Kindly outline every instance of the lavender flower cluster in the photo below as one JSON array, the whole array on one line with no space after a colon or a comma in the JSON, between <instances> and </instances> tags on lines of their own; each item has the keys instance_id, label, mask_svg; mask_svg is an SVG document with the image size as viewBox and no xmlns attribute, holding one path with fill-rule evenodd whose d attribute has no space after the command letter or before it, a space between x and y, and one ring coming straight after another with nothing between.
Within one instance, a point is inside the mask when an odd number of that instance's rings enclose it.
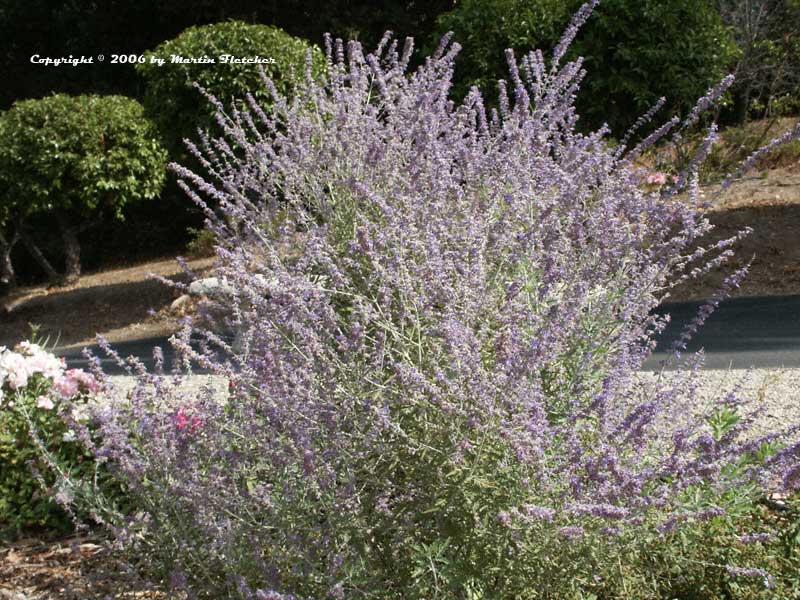
<instances>
[{"instance_id":1,"label":"lavender flower cluster","mask_svg":"<svg viewBox=\"0 0 800 600\"><path fill-rule=\"evenodd\" d=\"M458 45L446 38L420 68L409 71L414 42L385 36L375 52L365 55L359 43L327 39L327 74L321 84L309 72L290 100L277 93L269 110L249 98L249 111L218 109L225 136L190 146L208 174L175 167L188 194L205 210L218 247L218 275L231 284L225 300L207 308L207 317L241 333L235 350L215 330L190 323L175 343L189 357L231 379L231 396L223 402L207 393L187 400L166 376L143 374L129 401L98 414L103 443L98 449L144 506L144 517L119 525L120 540L152 539L151 556L161 556L174 585L205 598L468 598L567 597L553 591L566 573L591 572L592 562L574 559L585 545L618 550L644 530L655 535L724 514L733 490L753 497L772 486L799 484L797 426L758 439L747 434L755 416L734 393L706 411L699 410L691 373L643 383L632 376L649 355L667 320L651 312L676 284L726 261L735 238L708 249L695 246L711 225L692 204L668 199L678 190L654 190L632 161L644 148L611 148L603 130L579 134L573 102L584 74L581 60L560 64L590 6L580 12L550 62L538 50L519 59L508 50L509 80L501 82L497 108L488 109L476 88L458 105L448 97ZM695 173L676 177L698 203ZM205 336L207 352L192 350L188 336L192 330Z\"/></svg>"}]
</instances>

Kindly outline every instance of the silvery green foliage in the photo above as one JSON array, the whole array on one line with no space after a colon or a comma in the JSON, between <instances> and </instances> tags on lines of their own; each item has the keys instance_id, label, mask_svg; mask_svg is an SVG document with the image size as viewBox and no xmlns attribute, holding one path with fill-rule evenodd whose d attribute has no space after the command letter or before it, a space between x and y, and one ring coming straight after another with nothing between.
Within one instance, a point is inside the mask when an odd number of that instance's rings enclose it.
<instances>
[{"instance_id":1,"label":"silvery green foliage","mask_svg":"<svg viewBox=\"0 0 800 600\"><path fill-rule=\"evenodd\" d=\"M208 598L565 598L611 585L618 554L630 545L745 504L782 476L787 487L798 482L794 429L757 440L747 432L758 412L748 413L735 391L701 411L691 373L644 384L632 377L651 351L665 320L650 314L674 283L726 260L734 239L706 252L692 244L711 227L694 207L646 190L631 159L642 149L609 148L602 132L577 134L573 101L583 75L580 61L561 65L564 50L591 8L583 8L549 66L536 51L519 61L509 52L510 78L495 110L487 111L477 89L457 105L447 97L458 47L446 39L421 67L409 72L412 41L401 47L387 35L374 53L364 55L358 43L327 42L327 81L323 86L309 76L288 101L277 93L269 113L252 101L250 112L218 113L227 135L193 149L208 171L203 177L176 166L187 192L205 208L218 244L218 275L236 290L208 314L228 310L228 324L242 333L242 347L224 360L188 348L189 325L177 344L197 360L231 379L231 396L226 402L207 393L189 398L166 376L143 374L129 404L100 414L106 455L143 504L146 516L120 529L121 540L146 540L175 586ZM679 179L698 198L690 172ZM209 346L226 346L208 330ZM714 102L724 84L702 101ZM682 127L673 120L658 132Z\"/></svg>"}]
</instances>

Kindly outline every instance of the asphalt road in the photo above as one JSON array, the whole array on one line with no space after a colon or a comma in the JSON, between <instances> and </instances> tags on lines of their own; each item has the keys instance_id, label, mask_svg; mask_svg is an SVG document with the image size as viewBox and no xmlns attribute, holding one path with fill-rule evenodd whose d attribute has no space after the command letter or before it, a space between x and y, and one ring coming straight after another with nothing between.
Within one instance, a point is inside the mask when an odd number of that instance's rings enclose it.
<instances>
[{"instance_id":1,"label":"asphalt road","mask_svg":"<svg viewBox=\"0 0 800 600\"><path fill-rule=\"evenodd\" d=\"M722 302L687 346L685 354L703 349L706 356L704 369L800 367L800 295L787 296L738 298ZM671 314L671 323L660 339L656 351L644 367L649 370L658 370L660 362L669 356L668 350L674 340L679 336L683 326L696 315L702 303L690 302L661 305L659 311Z\"/></svg>"},{"instance_id":2,"label":"asphalt road","mask_svg":"<svg viewBox=\"0 0 800 600\"><path fill-rule=\"evenodd\" d=\"M724 301L689 344L683 356L701 349L706 353L704 369L800 367L800 295L789 296L743 298ZM701 302L664 304L658 311L669 313L672 319L670 325L661 337L656 351L645 365L645 370L659 370L662 362L670 356L668 349L679 335L684 325L696 315ZM162 347L168 365L175 356L166 338L154 338L113 345L122 357L132 355L140 358L150 369L153 365L152 348L157 345ZM78 350L56 353L65 356L70 367L85 367L87 363ZM102 359L104 369L109 373L116 374L125 373L94 346L92 351ZM680 368L681 361L673 361L667 368Z\"/></svg>"}]
</instances>

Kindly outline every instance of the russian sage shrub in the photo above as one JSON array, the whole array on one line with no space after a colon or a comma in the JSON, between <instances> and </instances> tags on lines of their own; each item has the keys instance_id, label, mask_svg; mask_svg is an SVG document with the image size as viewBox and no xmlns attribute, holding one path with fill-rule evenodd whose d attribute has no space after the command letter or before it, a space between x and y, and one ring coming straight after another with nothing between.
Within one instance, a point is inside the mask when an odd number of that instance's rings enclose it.
<instances>
[{"instance_id":1,"label":"russian sage shrub","mask_svg":"<svg viewBox=\"0 0 800 600\"><path fill-rule=\"evenodd\" d=\"M239 331L234 349L215 330L190 323L174 343L190 358L230 379L230 397L185 393L175 379L143 372L128 402L111 405L98 415L103 454L135 497L142 515L119 525L118 533L173 587L206 598L538 598L625 597L619 578L632 569L625 556L645 555L675 531L741 510L770 488L798 485L796 427L761 437L747 434L759 414L734 389L710 405L700 402L692 371L646 379L635 376L667 320L651 312L675 284L727 259L735 238L699 250L693 243L711 227L694 205L669 198L682 187L697 201L696 176L690 171L655 193L632 162L643 147L611 149L604 141L605 129L589 135L577 133L573 101L583 75L580 60L561 65L566 48L590 9L580 11L547 65L538 51L517 60L509 50L510 79L502 88L497 110L487 112L477 89L456 105L448 96L457 46L447 40L418 69L408 72L413 42L400 46L387 35L374 53L365 55L357 42L327 41L327 80L321 85L309 74L288 100L276 91L268 113L251 98L249 111L218 112L226 136L192 146L207 175L175 167L189 195L205 208L216 242L224 298L206 309L206 319ZM684 128L725 91L728 79L706 96L685 124L671 120L654 135ZM641 597L655 597L659 574L639 572ZM189 345L192 329L205 339L200 351ZM680 346L710 308L689 325Z\"/></svg>"}]
</instances>

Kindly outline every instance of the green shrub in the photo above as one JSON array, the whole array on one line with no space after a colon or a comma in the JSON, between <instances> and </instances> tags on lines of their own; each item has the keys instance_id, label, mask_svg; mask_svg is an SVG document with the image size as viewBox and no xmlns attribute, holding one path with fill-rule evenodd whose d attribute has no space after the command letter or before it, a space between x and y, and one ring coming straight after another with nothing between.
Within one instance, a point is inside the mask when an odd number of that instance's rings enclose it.
<instances>
[{"instance_id":1,"label":"green shrub","mask_svg":"<svg viewBox=\"0 0 800 600\"><path fill-rule=\"evenodd\" d=\"M585 67L591 74L583 87L583 96L578 105L580 114L596 125L607 120L614 135L622 135L635 119L662 96L666 98L668 110L685 113L693 107L695 100L725 75L737 52L735 43L711 0L609 0L602 3L577 40L573 52L586 58Z\"/></svg>"},{"instance_id":2,"label":"green shrub","mask_svg":"<svg viewBox=\"0 0 800 600\"><path fill-rule=\"evenodd\" d=\"M0 127L0 206L0 214L22 223L34 213L47 213L62 232L68 279L80 275L80 251L77 234L109 218L122 218L125 206L132 202L157 197L164 183L166 154L158 141L151 123L145 118L141 105L133 99L119 96L81 96L55 95L43 99L19 101L3 115Z\"/></svg>"},{"instance_id":3,"label":"green shrub","mask_svg":"<svg viewBox=\"0 0 800 600\"><path fill-rule=\"evenodd\" d=\"M481 90L490 92L489 101L495 92L497 79L507 79L508 69L504 56L504 49L510 48L527 51L533 48L549 48L554 46L573 13L572 7L577 3L561 0L465 0L457 5L455 9L438 17L438 36L450 30L454 32L456 41L463 46L455 71L456 84L454 91L459 100L465 96L470 86L477 85Z\"/></svg>"},{"instance_id":4,"label":"green shrub","mask_svg":"<svg viewBox=\"0 0 800 600\"><path fill-rule=\"evenodd\" d=\"M277 28L263 25L251 25L237 20L209 25L189 28L174 39L164 43L145 55L145 62L137 65L137 72L144 78L146 85L144 105L163 133L167 144L174 150L182 148L182 138L195 138L197 129L211 127L215 109L193 85L197 83L214 95L227 106L232 98L243 99L249 91L260 102L269 102L271 97L261 80L260 65L281 94L288 93L292 82L303 76L307 51L311 51L315 71L319 73L324 63L322 53L316 47ZM258 64L198 64L172 63L172 57L195 58L208 57L218 61L220 56L225 54L240 58L262 57L274 59L274 63ZM156 59L164 59L164 64L157 64Z\"/></svg>"},{"instance_id":5,"label":"green shrub","mask_svg":"<svg viewBox=\"0 0 800 600\"><path fill-rule=\"evenodd\" d=\"M201 258L210 257L215 255L215 246L214 248L215 239L213 235L209 230L204 228L200 229L193 228L189 228L188 232L191 238L186 247L188 258Z\"/></svg>"},{"instance_id":6,"label":"green shrub","mask_svg":"<svg viewBox=\"0 0 800 600\"><path fill-rule=\"evenodd\" d=\"M708 87L719 81L732 60L736 50L731 37L710 0L608 0L601 3L584 27L572 48L571 56L585 56L584 66L590 74L583 85L577 108L585 124L594 129L607 121L615 136L621 136L640 114L663 95L667 98L667 106L674 111L688 111ZM573 13L584 0L555 1L551 0L467 0L440 18L440 32L455 31L455 40L464 45L463 67L458 66L456 92L462 97L470 85L489 86L494 93L493 82L505 72L504 49L513 47L521 53L535 47L546 50L554 47Z\"/></svg>"}]
</instances>

